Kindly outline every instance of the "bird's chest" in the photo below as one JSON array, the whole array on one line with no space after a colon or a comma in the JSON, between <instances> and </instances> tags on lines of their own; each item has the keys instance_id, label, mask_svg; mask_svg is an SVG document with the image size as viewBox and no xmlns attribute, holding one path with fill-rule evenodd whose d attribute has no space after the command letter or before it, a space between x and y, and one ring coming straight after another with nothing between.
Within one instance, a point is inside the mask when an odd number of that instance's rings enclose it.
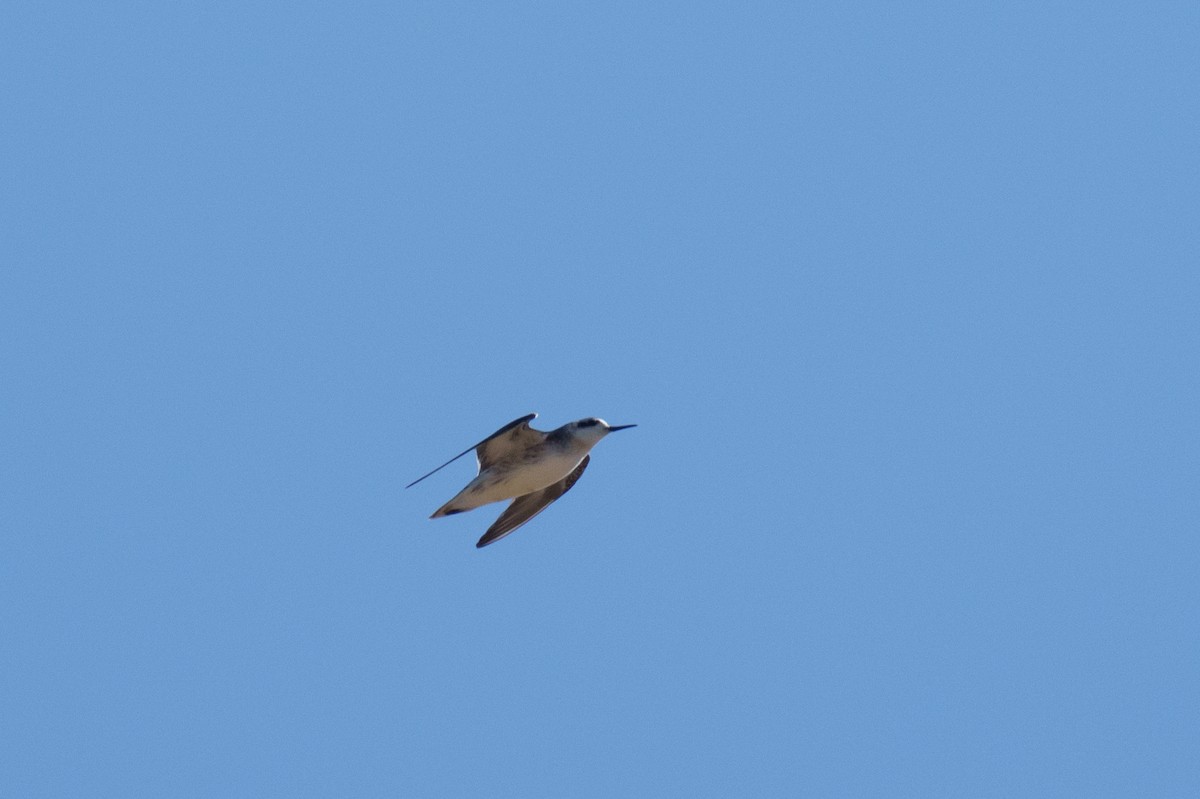
<instances>
[{"instance_id":1,"label":"bird's chest","mask_svg":"<svg viewBox=\"0 0 1200 799\"><path fill-rule=\"evenodd\" d=\"M542 450L524 453L495 465L492 469L497 486L510 496L517 496L540 490L565 478L578 464L585 453L579 453L567 451Z\"/></svg>"}]
</instances>

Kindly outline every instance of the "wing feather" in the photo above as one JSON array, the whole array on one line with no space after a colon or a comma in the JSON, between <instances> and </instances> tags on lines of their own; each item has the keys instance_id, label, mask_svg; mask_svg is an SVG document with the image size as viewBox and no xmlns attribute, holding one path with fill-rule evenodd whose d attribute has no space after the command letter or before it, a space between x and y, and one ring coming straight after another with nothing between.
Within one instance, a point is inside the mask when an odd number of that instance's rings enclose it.
<instances>
[{"instance_id":1,"label":"wing feather","mask_svg":"<svg viewBox=\"0 0 1200 799\"><path fill-rule=\"evenodd\" d=\"M477 445L476 449L478 464L480 471L488 468L496 462L540 443L547 437L545 432L535 430L528 425L537 414L530 414L507 425Z\"/></svg>"},{"instance_id":2,"label":"wing feather","mask_svg":"<svg viewBox=\"0 0 1200 799\"><path fill-rule=\"evenodd\" d=\"M496 460L512 452L521 450L532 444L540 442L547 434L529 428L529 422L536 418L537 413L531 413L507 424L480 442L468 448L441 465L406 486L410 488L473 450L477 453L480 471Z\"/></svg>"},{"instance_id":3,"label":"wing feather","mask_svg":"<svg viewBox=\"0 0 1200 799\"><path fill-rule=\"evenodd\" d=\"M584 457L577 467L563 479L541 490L516 498L476 544L476 548L481 548L496 541L512 532L533 518L572 488L586 468L590 460L590 455Z\"/></svg>"}]
</instances>

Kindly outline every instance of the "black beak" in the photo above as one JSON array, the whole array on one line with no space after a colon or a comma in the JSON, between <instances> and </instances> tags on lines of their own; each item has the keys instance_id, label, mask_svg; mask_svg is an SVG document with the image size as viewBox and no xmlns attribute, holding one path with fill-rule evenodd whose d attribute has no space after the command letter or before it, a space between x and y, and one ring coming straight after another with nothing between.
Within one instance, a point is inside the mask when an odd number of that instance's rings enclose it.
<instances>
[{"instance_id":1,"label":"black beak","mask_svg":"<svg viewBox=\"0 0 1200 799\"><path fill-rule=\"evenodd\" d=\"M635 424L628 425L610 426L607 432L614 432L620 430L631 428L638 426Z\"/></svg>"}]
</instances>

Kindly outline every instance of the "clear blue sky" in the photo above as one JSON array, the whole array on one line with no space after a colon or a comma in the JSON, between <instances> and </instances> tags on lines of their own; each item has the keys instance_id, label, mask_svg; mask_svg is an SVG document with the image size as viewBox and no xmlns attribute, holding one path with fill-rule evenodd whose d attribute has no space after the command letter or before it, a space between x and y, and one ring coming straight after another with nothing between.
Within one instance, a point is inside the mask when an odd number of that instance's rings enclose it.
<instances>
[{"instance_id":1,"label":"clear blue sky","mask_svg":"<svg viewBox=\"0 0 1200 799\"><path fill-rule=\"evenodd\" d=\"M18 3L2 20L0 380L0 793L12 797L725 796L1104 797L1200 795L1200 311L1200 8L1195 4L289 3ZM600 443L587 474L565 499L495 547L473 548L502 506L431 522L426 517L474 474L467 458L406 492L403 485L509 420L535 410L546 428L590 414L640 427Z\"/></svg>"}]
</instances>

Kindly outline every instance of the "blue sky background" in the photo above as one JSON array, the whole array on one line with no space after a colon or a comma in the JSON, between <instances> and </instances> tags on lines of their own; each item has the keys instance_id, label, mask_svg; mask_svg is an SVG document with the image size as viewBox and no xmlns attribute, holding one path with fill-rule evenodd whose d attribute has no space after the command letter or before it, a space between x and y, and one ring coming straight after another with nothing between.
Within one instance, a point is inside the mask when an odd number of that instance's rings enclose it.
<instances>
[{"instance_id":1,"label":"blue sky background","mask_svg":"<svg viewBox=\"0 0 1200 799\"><path fill-rule=\"evenodd\" d=\"M3 14L0 281L0 624L0 793L13 796L1195 796L1200 790L1200 501L1200 269L1200 8L1192 3L310 4L38 2L8 7ZM535 410L547 429L587 414L641 426L603 442L573 493L516 534L481 552L472 546L502 506L433 522L425 518L474 474L467 458L406 492L403 485L509 420Z\"/></svg>"}]
</instances>

